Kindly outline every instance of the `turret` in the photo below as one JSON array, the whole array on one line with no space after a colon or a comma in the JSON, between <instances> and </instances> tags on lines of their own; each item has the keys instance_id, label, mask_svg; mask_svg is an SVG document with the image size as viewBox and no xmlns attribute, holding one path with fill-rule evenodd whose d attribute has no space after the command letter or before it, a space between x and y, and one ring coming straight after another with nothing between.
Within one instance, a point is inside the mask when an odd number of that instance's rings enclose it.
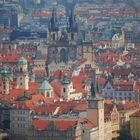
<instances>
[{"instance_id":1,"label":"turret","mask_svg":"<svg viewBox=\"0 0 140 140\"><path fill-rule=\"evenodd\" d=\"M2 94L6 95L9 94L9 84L10 72L5 68L0 72L2 79Z\"/></svg>"},{"instance_id":2,"label":"turret","mask_svg":"<svg viewBox=\"0 0 140 140\"><path fill-rule=\"evenodd\" d=\"M70 93L74 91L72 82L68 79L68 77L67 73L64 73L63 80L62 78L61 85L61 97L67 100L69 100L69 97Z\"/></svg>"},{"instance_id":3,"label":"turret","mask_svg":"<svg viewBox=\"0 0 140 140\"><path fill-rule=\"evenodd\" d=\"M52 98L54 95L53 87L50 85L47 79L46 77L39 87L38 90L44 97Z\"/></svg>"},{"instance_id":4,"label":"turret","mask_svg":"<svg viewBox=\"0 0 140 140\"><path fill-rule=\"evenodd\" d=\"M29 80L28 69L28 65L27 60L23 57L21 57L18 61L18 65L17 80L17 88L25 89L28 90L29 88Z\"/></svg>"},{"instance_id":5,"label":"turret","mask_svg":"<svg viewBox=\"0 0 140 140\"><path fill-rule=\"evenodd\" d=\"M94 69L94 78L92 82L91 83L91 87L90 94L87 100L88 101L87 116L88 120L90 121L97 126L98 126L99 130L99 136L98 140L103 140L104 138L104 101L103 97L101 97L98 93L98 86L96 82L96 73Z\"/></svg>"}]
</instances>

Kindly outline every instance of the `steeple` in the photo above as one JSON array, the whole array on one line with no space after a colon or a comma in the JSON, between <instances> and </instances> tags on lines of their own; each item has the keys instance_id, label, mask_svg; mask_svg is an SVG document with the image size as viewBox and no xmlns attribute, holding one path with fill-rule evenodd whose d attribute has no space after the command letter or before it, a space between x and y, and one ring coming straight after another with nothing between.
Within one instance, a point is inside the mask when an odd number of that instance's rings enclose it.
<instances>
[{"instance_id":1,"label":"steeple","mask_svg":"<svg viewBox=\"0 0 140 140\"><path fill-rule=\"evenodd\" d=\"M28 90L29 88L29 84L28 86L29 82L28 67L28 63L26 59L24 57L20 57L18 61L18 66L17 81L17 88L25 89Z\"/></svg>"},{"instance_id":2,"label":"steeple","mask_svg":"<svg viewBox=\"0 0 140 140\"><path fill-rule=\"evenodd\" d=\"M94 74L94 78L92 82L91 83L91 87L90 94L88 98L88 102L87 115L88 120L90 121L97 126L98 126L99 133L98 138L98 140L103 140L104 138L104 100L100 95L99 97L98 90L98 84L96 82L96 72L97 71L93 70ZM94 119L93 117L94 115Z\"/></svg>"},{"instance_id":3,"label":"steeple","mask_svg":"<svg viewBox=\"0 0 140 140\"><path fill-rule=\"evenodd\" d=\"M77 32L77 27L76 20L73 14L73 13L72 9L69 17L69 24L68 31Z\"/></svg>"},{"instance_id":4,"label":"steeple","mask_svg":"<svg viewBox=\"0 0 140 140\"><path fill-rule=\"evenodd\" d=\"M49 30L55 32L53 31L58 31L58 27L56 25L56 21L57 23L56 18L56 13L54 8L52 12L52 18L51 16L50 23Z\"/></svg>"},{"instance_id":5,"label":"steeple","mask_svg":"<svg viewBox=\"0 0 140 140\"><path fill-rule=\"evenodd\" d=\"M75 91L73 88L73 82L72 84L71 80L68 79L68 76L66 72L65 71L64 76L61 82L61 97L66 100L70 100L71 99L70 94L70 93Z\"/></svg>"},{"instance_id":6,"label":"steeple","mask_svg":"<svg viewBox=\"0 0 140 140\"><path fill-rule=\"evenodd\" d=\"M91 83L90 96L89 94L88 100L104 100L103 97L101 97L98 93L99 91L98 87L98 83L96 81L96 72L94 68L93 72L94 74L94 78Z\"/></svg>"},{"instance_id":7,"label":"steeple","mask_svg":"<svg viewBox=\"0 0 140 140\"><path fill-rule=\"evenodd\" d=\"M2 77L2 94L7 94L5 95L9 94L9 83L10 73L6 68L5 66L4 68L0 73Z\"/></svg>"},{"instance_id":8,"label":"steeple","mask_svg":"<svg viewBox=\"0 0 140 140\"><path fill-rule=\"evenodd\" d=\"M61 83L64 85L66 84L70 84L70 80L68 78L68 74L65 72Z\"/></svg>"}]
</instances>

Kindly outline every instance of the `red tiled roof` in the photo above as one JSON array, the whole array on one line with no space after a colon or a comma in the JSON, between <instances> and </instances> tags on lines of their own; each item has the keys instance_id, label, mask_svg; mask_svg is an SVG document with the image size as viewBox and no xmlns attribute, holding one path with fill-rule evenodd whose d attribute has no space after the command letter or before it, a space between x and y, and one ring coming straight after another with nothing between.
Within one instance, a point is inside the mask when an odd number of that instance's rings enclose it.
<instances>
[{"instance_id":1,"label":"red tiled roof","mask_svg":"<svg viewBox=\"0 0 140 140\"><path fill-rule=\"evenodd\" d=\"M124 104L121 104L121 103L116 106L118 106L118 110L128 110L135 109L139 107L138 103L134 102L128 102Z\"/></svg>"},{"instance_id":2,"label":"red tiled roof","mask_svg":"<svg viewBox=\"0 0 140 140\"><path fill-rule=\"evenodd\" d=\"M64 75L65 72L67 73L68 77L68 78L72 77L72 70L67 70L64 72L65 71L63 71L58 70L54 72L53 77L55 79L62 79Z\"/></svg>"},{"instance_id":3,"label":"red tiled roof","mask_svg":"<svg viewBox=\"0 0 140 140\"><path fill-rule=\"evenodd\" d=\"M36 129L40 131L44 130L49 126L50 122L47 120L32 120L32 124Z\"/></svg>"},{"instance_id":4,"label":"red tiled roof","mask_svg":"<svg viewBox=\"0 0 140 140\"><path fill-rule=\"evenodd\" d=\"M82 125L83 126L88 129L90 129L94 127L96 127L96 125L91 122L86 118L79 118L79 121Z\"/></svg>"},{"instance_id":5,"label":"red tiled roof","mask_svg":"<svg viewBox=\"0 0 140 140\"><path fill-rule=\"evenodd\" d=\"M79 111L86 111L87 107L87 103L85 102L86 103L81 103L77 104L74 108L74 110Z\"/></svg>"},{"instance_id":6,"label":"red tiled roof","mask_svg":"<svg viewBox=\"0 0 140 140\"><path fill-rule=\"evenodd\" d=\"M55 82L51 83L52 86L56 95L59 97L61 97L61 83L59 82Z\"/></svg>"},{"instance_id":7,"label":"red tiled roof","mask_svg":"<svg viewBox=\"0 0 140 140\"><path fill-rule=\"evenodd\" d=\"M17 63L20 57L21 56L3 56L5 57L0 57L0 62L5 63ZM26 56L26 60L29 62L32 62L31 58L27 57Z\"/></svg>"},{"instance_id":8,"label":"red tiled roof","mask_svg":"<svg viewBox=\"0 0 140 140\"><path fill-rule=\"evenodd\" d=\"M83 90L83 82L84 78L80 76L75 76L77 77L72 77L71 80L73 84L73 88L77 91L75 92L82 92Z\"/></svg>"},{"instance_id":9,"label":"red tiled roof","mask_svg":"<svg viewBox=\"0 0 140 140\"><path fill-rule=\"evenodd\" d=\"M39 114L38 113L42 115L45 114L46 115L53 114L56 109L56 106L34 106L32 109L35 114Z\"/></svg>"},{"instance_id":10,"label":"red tiled roof","mask_svg":"<svg viewBox=\"0 0 140 140\"><path fill-rule=\"evenodd\" d=\"M129 70L125 69L112 69L112 71L111 72L115 75L127 75L128 76L130 72Z\"/></svg>"},{"instance_id":11,"label":"red tiled roof","mask_svg":"<svg viewBox=\"0 0 140 140\"><path fill-rule=\"evenodd\" d=\"M137 111L130 116L131 117L140 117L140 110Z\"/></svg>"},{"instance_id":12,"label":"red tiled roof","mask_svg":"<svg viewBox=\"0 0 140 140\"><path fill-rule=\"evenodd\" d=\"M44 77L45 75L45 70L36 70L35 72L35 76L38 77Z\"/></svg>"},{"instance_id":13,"label":"red tiled roof","mask_svg":"<svg viewBox=\"0 0 140 140\"><path fill-rule=\"evenodd\" d=\"M77 121L75 120L68 120L64 121L66 120L63 120L59 121L55 121L55 124L58 130L59 129L61 131L65 131L66 130L70 127L74 127L76 125Z\"/></svg>"},{"instance_id":14,"label":"red tiled roof","mask_svg":"<svg viewBox=\"0 0 140 140\"><path fill-rule=\"evenodd\" d=\"M134 90L140 90L140 83L138 81L135 85L134 83Z\"/></svg>"},{"instance_id":15,"label":"red tiled roof","mask_svg":"<svg viewBox=\"0 0 140 140\"><path fill-rule=\"evenodd\" d=\"M98 79L99 86L100 85L104 85L106 81L105 79Z\"/></svg>"},{"instance_id":16,"label":"red tiled roof","mask_svg":"<svg viewBox=\"0 0 140 140\"><path fill-rule=\"evenodd\" d=\"M37 11L34 15L34 17L50 17L51 16L51 12L47 11L44 11L40 12L42 11Z\"/></svg>"},{"instance_id":17,"label":"red tiled roof","mask_svg":"<svg viewBox=\"0 0 140 140\"><path fill-rule=\"evenodd\" d=\"M50 124L53 123L59 131L66 131L68 128L73 127L77 124L77 120L57 120L53 121L45 120L32 120L32 124L37 130L41 131L47 129Z\"/></svg>"}]
</instances>

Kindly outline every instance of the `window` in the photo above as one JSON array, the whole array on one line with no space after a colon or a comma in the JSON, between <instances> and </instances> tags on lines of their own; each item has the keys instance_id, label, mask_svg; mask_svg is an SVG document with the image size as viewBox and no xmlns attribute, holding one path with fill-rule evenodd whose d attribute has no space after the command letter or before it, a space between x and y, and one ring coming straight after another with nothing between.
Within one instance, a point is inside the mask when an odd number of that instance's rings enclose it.
<instances>
[{"instance_id":1,"label":"window","mask_svg":"<svg viewBox=\"0 0 140 140\"><path fill-rule=\"evenodd\" d=\"M55 40L55 34L53 34L53 40Z\"/></svg>"},{"instance_id":2,"label":"window","mask_svg":"<svg viewBox=\"0 0 140 140\"><path fill-rule=\"evenodd\" d=\"M64 94L66 91L66 89L64 87L63 90Z\"/></svg>"},{"instance_id":3,"label":"window","mask_svg":"<svg viewBox=\"0 0 140 140\"><path fill-rule=\"evenodd\" d=\"M47 97L51 96L50 95L48 91L47 93Z\"/></svg>"},{"instance_id":4,"label":"window","mask_svg":"<svg viewBox=\"0 0 140 140\"><path fill-rule=\"evenodd\" d=\"M20 72L22 72L22 68L20 68Z\"/></svg>"},{"instance_id":5,"label":"window","mask_svg":"<svg viewBox=\"0 0 140 140\"><path fill-rule=\"evenodd\" d=\"M72 32L71 36L71 40L74 40L74 34Z\"/></svg>"}]
</instances>

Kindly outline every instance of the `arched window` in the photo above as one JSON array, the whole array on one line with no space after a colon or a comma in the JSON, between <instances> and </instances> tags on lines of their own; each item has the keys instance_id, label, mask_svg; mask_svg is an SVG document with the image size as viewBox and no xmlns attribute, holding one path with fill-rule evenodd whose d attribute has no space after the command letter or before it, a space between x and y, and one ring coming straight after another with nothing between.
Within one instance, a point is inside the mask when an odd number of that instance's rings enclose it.
<instances>
[{"instance_id":1,"label":"arched window","mask_svg":"<svg viewBox=\"0 0 140 140\"><path fill-rule=\"evenodd\" d=\"M50 93L48 91L47 93L47 97L50 97Z\"/></svg>"}]
</instances>

